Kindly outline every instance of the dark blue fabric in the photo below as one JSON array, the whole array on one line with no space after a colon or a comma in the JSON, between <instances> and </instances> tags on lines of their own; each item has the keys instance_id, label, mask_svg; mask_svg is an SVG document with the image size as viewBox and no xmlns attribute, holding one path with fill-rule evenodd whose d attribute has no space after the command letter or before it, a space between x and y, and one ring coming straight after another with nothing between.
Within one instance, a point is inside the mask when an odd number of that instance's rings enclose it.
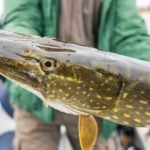
<instances>
[{"instance_id":1,"label":"dark blue fabric","mask_svg":"<svg viewBox=\"0 0 150 150\"><path fill-rule=\"evenodd\" d=\"M13 144L14 132L12 131L13 132L8 132L4 134L0 135L0 150L13 150Z\"/></svg>"},{"instance_id":2,"label":"dark blue fabric","mask_svg":"<svg viewBox=\"0 0 150 150\"><path fill-rule=\"evenodd\" d=\"M8 113L9 116L13 117L13 110L10 104L8 91L7 90L4 84L1 84L0 87L0 101L4 110Z\"/></svg>"},{"instance_id":3,"label":"dark blue fabric","mask_svg":"<svg viewBox=\"0 0 150 150\"><path fill-rule=\"evenodd\" d=\"M2 80L4 82L6 79L2 76L0 76L0 80Z\"/></svg>"}]
</instances>

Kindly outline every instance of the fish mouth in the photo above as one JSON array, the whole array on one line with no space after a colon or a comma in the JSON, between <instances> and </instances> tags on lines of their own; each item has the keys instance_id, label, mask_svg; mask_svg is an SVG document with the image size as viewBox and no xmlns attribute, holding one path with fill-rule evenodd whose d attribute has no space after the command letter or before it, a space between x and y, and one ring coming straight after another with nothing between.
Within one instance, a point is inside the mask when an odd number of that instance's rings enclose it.
<instances>
[{"instance_id":1,"label":"fish mouth","mask_svg":"<svg viewBox=\"0 0 150 150\"><path fill-rule=\"evenodd\" d=\"M34 61L36 60L33 58L34 59L29 59L24 56L24 52L26 48L25 44L22 43L24 42L20 42L10 39L4 39L7 37L1 38L0 36L0 74L5 77L23 87L27 90L30 86L30 89L34 89L38 90L39 84L38 77L37 79L38 67L38 63Z\"/></svg>"},{"instance_id":2,"label":"fish mouth","mask_svg":"<svg viewBox=\"0 0 150 150\"><path fill-rule=\"evenodd\" d=\"M28 66L21 65L21 63L20 63L16 60L17 61L6 58L2 58L0 55L0 73L3 77L4 76L10 80L18 84L19 85L20 85L26 89L29 87L31 88L31 87L35 89L36 88L37 88L39 83L35 75L35 74L29 72L28 70Z\"/></svg>"}]
</instances>

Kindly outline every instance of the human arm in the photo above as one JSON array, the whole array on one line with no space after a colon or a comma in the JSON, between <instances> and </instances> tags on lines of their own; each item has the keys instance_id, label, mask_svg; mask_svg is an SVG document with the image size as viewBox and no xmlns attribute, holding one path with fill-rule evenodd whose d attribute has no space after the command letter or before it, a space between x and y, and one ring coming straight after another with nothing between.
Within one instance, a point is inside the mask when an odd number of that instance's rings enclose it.
<instances>
[{"instance_id":1,"label":"human arm","mask_svg":"<svg viewBox=\"0 0 150 150\"><path fill-rule=\"evenodd\" d=\"M115 52L120 54L129 56L145 60L150 60L150 37L147 32L146 26L145 26L144 22L140 16L136 7L135 0L125 0L127 1L121 0L116 0L115 7L116 7L115 12L115 20L114 31L112 39L112 49Z\"/></svg>"},{"instance_id":2,"label":"human arm","mask_svg":"<svg viewBox=\"0 0 150 150\"><path fill-rule=\"evenodd\" d=\"M5 0L4 3L3 23L3 27L6 31L7 30L20 33L37 35L41 35L42 33L42 17L40 5L40 0Z\"/></svg>"}]
</instances>

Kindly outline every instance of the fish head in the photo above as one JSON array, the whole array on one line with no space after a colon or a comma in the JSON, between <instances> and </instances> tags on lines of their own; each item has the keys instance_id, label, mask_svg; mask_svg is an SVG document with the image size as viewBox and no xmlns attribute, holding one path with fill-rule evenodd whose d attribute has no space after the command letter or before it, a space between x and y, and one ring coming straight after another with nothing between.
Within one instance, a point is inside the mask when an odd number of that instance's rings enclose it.
<instances>
[{"instance_id":1,"label":"fish head","mask_svg":"<svg viewBox=\"0 0 150 150\"><path fill-rule=\"evenodd\" d=\"M81 75L84 71L89 72L85 68L85 64L88 68L87 62L88 58L84 55L80 54L77 50L72 50L63 46L63 44L56 41L49 38L41 39L37 37L33 37L15 34L3 31L0 35L0 73L9 79L13 81L22 87L34 93L41 98L45 98L52 97L52 94L55 98L62 95L57 93L66 87L64 86L71 86L76 87L81 84L85 80L85 76ZM44 44L43 41L47 41ZM54 95L54 89L56 95Z\"/></svg>"},{"instance_id":2,"label":"fish head","mask_svg":"<svg viewBox=\"0 0 150 150\"><path fill-rule=\"evenodd\" d=\"M48 38L42 38L34 36L27 36L4 32L5 33L0 34L0 73L20 86L40 97L43 101L47 100L50 102L58 102L64 105L68 105L72 107L73 111L83 111L93 113L96 111L100 112L102 110L108 110L115 105L113 100L118 94L120 90L121 84L120 79L103 68L101 68L101 64L97 65L99 59L96 52L94 55L94 49L88 51L87 47L78 46L73 44L64 43ZM96 62L94 67L93 62ZM108 99L107 102L103 100Z\"/></svg>"}]
</instances>

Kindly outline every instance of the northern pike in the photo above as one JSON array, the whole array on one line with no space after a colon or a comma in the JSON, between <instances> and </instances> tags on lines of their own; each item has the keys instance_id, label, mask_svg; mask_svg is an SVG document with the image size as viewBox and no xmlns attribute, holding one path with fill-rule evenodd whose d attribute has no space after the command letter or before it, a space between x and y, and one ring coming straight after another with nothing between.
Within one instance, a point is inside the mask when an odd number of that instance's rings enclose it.
<instances>
[{"instance_id":1,"label":"northern pike","mask_svg":"<svg viewBox=\"0 0 150 150\"><path fill-rule=\"evenodd\" d=\"M0 74L13 81L20 86L32 92L43 100L48 105L58 110L71 114L84 116L91 115L110 120L120 124L138 127L150 127L150 62L108 52L101 51L94 48L80 46L78 45L61 42L51 38L45 37L42 38L37 36L28 36L4 31L0 31Z\"/></svg>"}]
</instances>

